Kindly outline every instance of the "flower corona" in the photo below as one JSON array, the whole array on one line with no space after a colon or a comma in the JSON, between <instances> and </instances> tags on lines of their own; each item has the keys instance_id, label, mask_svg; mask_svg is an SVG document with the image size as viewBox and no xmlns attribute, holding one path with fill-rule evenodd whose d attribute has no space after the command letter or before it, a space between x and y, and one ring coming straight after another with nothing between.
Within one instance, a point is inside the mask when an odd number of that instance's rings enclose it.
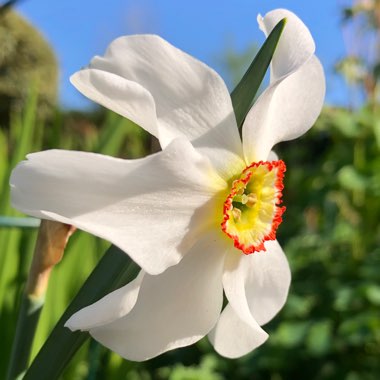
<instances>
[{"instance_id":1,"label":"flower corona","mask_svg":"<svg viewBox=\"0 0 380 380\"><path fill-rule=\"evenodd\" d=\"M282 201L283 178L286 167L284 161L280 160L278 161L253 163L244 169L239 178L235 179L232 184L230 192L224 204L223 215L222 229L234 242L234 246L239 249L245 254L248 254L259 251L265 251L264 241L275 240L276 236L276 231L282 220L282 215L285 211L285 207L280 205Z\"/></svg>"}]
</instances>

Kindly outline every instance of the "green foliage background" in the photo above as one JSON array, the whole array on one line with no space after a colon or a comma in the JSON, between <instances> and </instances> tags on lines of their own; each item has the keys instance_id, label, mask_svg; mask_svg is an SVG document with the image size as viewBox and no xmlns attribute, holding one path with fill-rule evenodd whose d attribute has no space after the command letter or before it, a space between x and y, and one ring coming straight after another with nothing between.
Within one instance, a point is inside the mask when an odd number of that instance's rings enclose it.
<instances>
[{"instance_id":1,"label":"green foliage background","mask_svg":"<svg viewBox=\"0 0 380 380\"><path fill-rule=\"evenodd\" d=\"M92 340L81 349L61 378L67 380L136 380L167 379L171 380L270 379L318 379L376 380L380 374L380 224L380 107L372 101L355 111L342 108L326 107L314 128L298 141L280 144L276 150L287 166L284 200L287 210L278 237L290 261L293 279L287 304L277 317L265 327L271 335L267 343L247 356L237 360L223 359L214 352L206 339L193 346L176 350L144 363L129 363ZM90 114L69 113L57 110L49 121L44 121L37 112L39 101L38 91L31 90L23 111L14 111L7 125L0 129L0 215L19 215L10 207L8 180L11 169L30 152L50 148L79 149L132 158L147 155L155 144L146 133L132 123L112 113L97 111ZM12 344L21 293L28 271L36 235L33 229L0 228L0 355L0 378L4 378ZM107 247L107 243L82 232L77 232L71 239L63 261L54 269L33 348L33 357L45 340L49 332Z\"/></svg>"},{"instance_id":2,"label":"green foliage background","mask_svg":"<svg viewBox=\"0 0 380 380\"><path fill-rule=\"evenodd\" d=\"M52 49L41 33L26 20L15 12L10 10L0 12L0 114L1 118L0 122L4 125L8 123L10 109L15 108L22 109L25 105L30 87L35 86L38 93L38 111L39 116L48 117L51 113L51 109L56 103L57 97L58 71L57 60Z\"/></svg>"}]
</instances>

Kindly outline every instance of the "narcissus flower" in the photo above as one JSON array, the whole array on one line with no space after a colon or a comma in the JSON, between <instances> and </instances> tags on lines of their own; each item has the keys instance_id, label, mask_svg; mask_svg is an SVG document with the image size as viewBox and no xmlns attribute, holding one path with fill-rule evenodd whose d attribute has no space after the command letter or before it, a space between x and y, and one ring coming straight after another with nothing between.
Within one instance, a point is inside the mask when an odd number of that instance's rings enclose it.
<instances>
[{"instance_id":1,"label":"narcissus flower","mask_svg":"<svg viewBox=\"0 0 380 380\"><path fill-rule=\"evenodd\" d=\"M142 269L135 280L72 316L66 325L73 330L88 330L96 340L128 359L145 360L171 349L192 344L207 335L219 354L232 358L243 356L267 340L267 334L260 326L270 321L283 306L287 296L290 279L289 265L276 238L276 230L281 222L284 209L281 203L285 165L270 151L277 142L297 138L311 127L321 110L325 88L323 69L314 54L315 46L307 27L292 13L284 10L275 10L258 19L260 27L267 35L284 16L287 22L272 62L270 84L254 104L246 118L240 138L228 90L216 72L157 36L145 35L122 37L112 42L104 56L96 56L88 67L74 74L71 79L77 89L92 100L128 118L158 138L163 151L142 159L124 160L90 153L54 150L32 154L14 170L11 180L13 206L28 214L69 224L108 240L124 250ZM229 303L223 310L223 290Z\"/></svg>"}]
</instances>

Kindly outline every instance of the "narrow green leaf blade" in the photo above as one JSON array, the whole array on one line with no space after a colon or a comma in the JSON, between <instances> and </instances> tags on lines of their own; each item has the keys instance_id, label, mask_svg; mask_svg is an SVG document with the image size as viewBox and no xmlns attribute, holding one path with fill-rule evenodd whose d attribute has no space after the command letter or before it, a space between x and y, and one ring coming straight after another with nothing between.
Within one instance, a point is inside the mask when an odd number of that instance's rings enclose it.
<instances>
[{"instance_id":1,"label":"narrow green leaf blade","mask_svg":"<svg viewBox=\"0 0 380 380\"><path fill-rule=\"evenodd\" d=\"M286 23L286 19L284 18L278 22L255 57L245 74L231 94L232 102L239 130L241 130L244 120L248 112L260 86L271 61L276 48Z\"/></svg>"},{"instance_id":2,"label":"narrow green leaf blade","mask_svg":"<svg viewBox=\"0 0 380 380\"><path fill-rule=\"evenodd\" d=\"M29 358L34 337L40 315L44 302L44 298L35 299L24 293L22 300L17 323L16 333L12 348L11 358L7 375L7 380L13 380L18 378L25 371L28 366Z\"/></svg>"},{"instance_id":3,"label":"narrow green leaf blade","mask_svg":"<svg viewBox=\"0 0 380 380\"><path fill-rule=\"evenodd\" d=\"M25 375L24 380L56 380L77 351L89 337L89 334L85 332L72 332L63 326L67 320L77 311L91 303L95 302L108 293L128 283L134 279L139 271L139 267L123 252L115 246L111 246L104 255L88 278L55 327Z\"/></svg>"}]
</instances>

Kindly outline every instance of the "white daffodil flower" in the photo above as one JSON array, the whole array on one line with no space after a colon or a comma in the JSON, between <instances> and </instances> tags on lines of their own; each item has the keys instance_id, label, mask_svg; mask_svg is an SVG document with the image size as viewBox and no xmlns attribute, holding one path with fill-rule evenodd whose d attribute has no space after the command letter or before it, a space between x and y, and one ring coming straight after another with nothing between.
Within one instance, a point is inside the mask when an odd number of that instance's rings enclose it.
<instances>
[{"instance_id":1,"label":"white daffodil flower","mask_svg":"<svg viewBox=\"0 0 380 380\"><path fill-rule=\"evenodd\" d=\"M124 357L136 361L146 360L174 348L189 345L207 335L217 351L223 356L235 358L246 354L267 340L267 334L260 326L271 320L285 303L290 282L290 270L285 256L275 236L284 209L281 205L282 180L285 166L270 150L277 142L297 138L312 126L321 110L325 89L323 69L314 54L315 45L308 29L293 13L285 10L275 10L257 19L266 36L284 16L287 22L272 62L270 84L254 104L244 122L241 142L228 90L217 72L155 35L139 35L119 38L112 42L104 56L96 56L87 67L71 76L73 85L87 97L135 122L159 139L163 151L142 159L124 160L91 153L54 150L32 154L14 170L11 180L13 206L33 216L67 223L108 240L126 252L142 269L135 280L72 316L66 324L72 330L88 330L95 339ZM229 302L222 311L223 289Z\"/></svg>"}]
</instances>

